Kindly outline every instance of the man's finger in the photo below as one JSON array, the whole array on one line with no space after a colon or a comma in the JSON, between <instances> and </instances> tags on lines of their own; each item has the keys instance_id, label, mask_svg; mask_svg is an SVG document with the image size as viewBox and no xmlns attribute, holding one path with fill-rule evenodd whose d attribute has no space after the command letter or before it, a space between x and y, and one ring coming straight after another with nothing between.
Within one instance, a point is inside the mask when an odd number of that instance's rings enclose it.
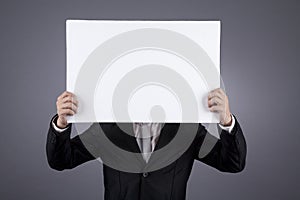
<instances>
[{"instance_id":1,"label":"man's finger","mask_svg":"<svg viewBox=\"0 0 300 200\"><path fill-rule=\"evenodd\" d=\"M224 93L222 89L221 88L217 88L212 90L209 92L216 93L220 93L220 94Z\"/></svg>"},{"instance_id":2,"label":"man's finger","mask_svg":"<svg viewBox=\"0 0 300 200\"><path fill-rule=\"evenodd\" d=\"M224 108L224 106L220 105L216 105L209 107L209 110L212 112L222 112Z\"/></svg>"},{"instance_id":3,"label":"man's finger","mask_svg":"<svg viewBox=\"0 0 300 200\"><path fill-rule=\"evenodd\" d=\"M61 109L58 114L59 115L64 115L62 116L70 115L74 115L75 113L73 110L69 109Z\"/></svg>"},{"instance_id":4,"label":"man's finger","mask_svg":"<svg viewBox=\"0 0 300 200\"><path fill-rule=\"evenodd\" d=\"M60 108L63 109L72 109L75 113L77 109L77 106L74 104L70 102L68 102L63 104L62 104Z\"/></svg>"},{"instance_id":5,"label":"man's finger","mask_svg":"<svg viewBox=\"0 0 300 200\"><path fill-rule=\"evenodd\" d=\"M224 97L224 96L221 92L217 91L213 91L208 94L208 99L212 98L216 96L221 98L222 100Z\"/></svg>"},{"instance_id":6,"label":"man's finger","mask_svg":"<svg viewBox=\"0 0 300 200\"><path fill-rule=\"evenodd\" d=\"M223 105L223 100L219 97L215 96L217 97L214 97L208 100L208 106L210 107L214 105Z\"/></svg>"},{"instance_id":7,"label":"man's finger","mask_svg":"<svg viewBox=\"0 0 300 200\"><path fill-rule=\"evenodd\" d=\"M226 95L225 91L223 89L219 88L219 93L223 95L224 97Z\"/></svg>"},{"instance_id":8,"label":"man's finger","mask_svg":"<svg viewBox=\"0 0 300 200\"><path fill-rule=\"evenodd\" d=\"M61 101L63 102L61 103L71 102L75 104L77 107L78 105L78 99L77 101L76 97L72 96L68 96L64 97Z\"/></svg>"},{"instance_id":9,"label":"man's finger","mask_svg":"<svg viewBox=\"0 0 300 200\"><path fill-rule=\"evenodd\" d=\"M66 91L64 91L57 99L57 100L65 98L67 96L74 96L74 94L70 92Z\"/></svg>"}]
</instances>

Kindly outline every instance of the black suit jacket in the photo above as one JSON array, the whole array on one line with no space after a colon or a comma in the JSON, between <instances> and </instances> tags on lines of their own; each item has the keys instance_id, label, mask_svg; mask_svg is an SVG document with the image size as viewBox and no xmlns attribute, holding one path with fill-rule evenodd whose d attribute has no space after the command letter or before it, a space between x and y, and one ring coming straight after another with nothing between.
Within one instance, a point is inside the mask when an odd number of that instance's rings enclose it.
<instances>
[{"instance_id":1,"label":"black suit jacket","mask_svg":"<svg viewBox=\"0 0 300 200\"><path fill-rule=\"evenodd\" d=\"M184 200L186 196L186 188L188 179L195 159L224 172L236 173L243 170L245 166L246 154L246 142L241 128L236 117L236 122L231 134L222 129L220 138L206 156L199 158L199 151L204 139L208 133L204 126L199 124L196 135L191 144L183 154L176 160L170 164L160 169L146 173L131 173L118 170L103 164L103 171L105 194L105 200ZM71 129L71 123L69 128L61 133L56 132L50 123L47 139L46 149L48 162L51 168L58 170L70 169L88 161L93 160L98 156L87 150L79 135L70 139ZM102 123L100 124L106 135L112 142L121 148L134 152L140 152L134 137L125 133L114 123ZM163 128L157 144L155 150L163 147L173 139L180 124L176 123L167 123ZM80 135L88 135L89 138L93 133L92 126Z\"/></svg>"}]
</instances>

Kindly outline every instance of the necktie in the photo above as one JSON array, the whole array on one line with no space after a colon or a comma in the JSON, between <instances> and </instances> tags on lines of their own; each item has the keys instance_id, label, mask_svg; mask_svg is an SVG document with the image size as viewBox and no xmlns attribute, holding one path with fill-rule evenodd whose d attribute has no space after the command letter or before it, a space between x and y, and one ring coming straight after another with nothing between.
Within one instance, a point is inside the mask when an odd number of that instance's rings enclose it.
<instances>
[{"instance_id":1,"label":"necktie","mask_svg":"<svg viewBox=\"0 0 300 200\"><path fill-rule=\"evenodd\" d=\"M142 123L144 124L139 124L140 126L139 137L137 139L139 143L140 149L143 157L146 162L148 162L151 154L152 149L151 146L151 140L152 138L150 130L150 124L148 124Z\"/></svg>"},{"instance_id":2,"label":"necktie","mask_svg":"<svg viewBox=\"0 0 300 200\"><path fill-rule=\"evenodd\" d=\"M161 130L163 125L162 123L135 123L134 126L134 130L137 142L141 151L143 157L146 162L148 162L152 152Z\"/></svg>"}]
</instances>

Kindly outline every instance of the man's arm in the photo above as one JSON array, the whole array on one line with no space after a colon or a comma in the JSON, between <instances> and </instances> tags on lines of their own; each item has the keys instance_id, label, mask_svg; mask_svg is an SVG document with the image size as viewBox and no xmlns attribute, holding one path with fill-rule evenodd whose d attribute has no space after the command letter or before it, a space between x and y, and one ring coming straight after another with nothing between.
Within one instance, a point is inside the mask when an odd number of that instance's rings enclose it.
<instances>
[{"instance_id":1,"label":"man's arm","mask_svg":"<svg viewBox=\"0 0 300 200\"><path fill-rule=\"evenodd\" d=\"M230 133L228 130L221 129L220 139L215 138L209 134L209 132L203 127L204 134L201 134L200 140L198 140L198 144L202 144L196 149L196 160L198 160L223 172L229 172L234 173L241 172L245 168L247 148L245 139L241 128L235 116L233 116L234 121L234 126ZM199 155L200 148L203 148L203 145L209 145L205 142L204 138L208 138L208 143L213 141L215 144L209 153L203 157Z\"/></svg>"},{"instance_id":2,"label":"man's arm","mask_svg":"<svg viewBox=\"0 0 300 200\"><path fill-rule=\"evenodd\" d=\"M58 170L68 169L73 168L77 166L94 158L88 151L83 144L79 137L70 138L72 125L67 123L66 117L74 115L77 111L78 103L76 96L71 92L65 91L58 97L56 102L57 110L57 114L51 119L50 126L48 130L46 149L47 156L48 162L51 168ZM92 126L84 132L88 133Z\"/></svg>"},{"instance_id":3,"label":"man's arm","mask_svg":"<svg viewBox=\"0 0 300 200\"><path fill-rule=\"evenodd\" d=\"M218 113L220 118L220 122L219 125L221 129L220 134L220 139L218 140L209 134L207 130L203 127L199 126L199 132L196 151L196 159L201 161L221 171L228 172L239 172L243 170L245 166L246 154L247 148L245 139L241 128L235 116L232 115L230 111L228 98L224 91L220 87L211 91L208 95L208 106L210 111ZM211 150L207 155L203 156L201 155L200 148L206 147L207 143L206 142L210 140L210 144L215 144Z\"/></svg>"},{"instance_id":4,"label":"man's arm","mask_svg":"<svg viewBox=\"0 0 300 200\"><path fill-rule=\"evenodd\" d=\"M81 141L78 135L71 139L70 137L71 131L71 123L61 132L56 130L52 123L53 122L57 125L57 120L58 116L56 114L51 120L49 129L48 131L46 147L47 159L50 166L52 168L60 171L66 169L70 169L75 167L90 160L95 159L89 152L85 147Z\"/></svg>"}]
</instances>

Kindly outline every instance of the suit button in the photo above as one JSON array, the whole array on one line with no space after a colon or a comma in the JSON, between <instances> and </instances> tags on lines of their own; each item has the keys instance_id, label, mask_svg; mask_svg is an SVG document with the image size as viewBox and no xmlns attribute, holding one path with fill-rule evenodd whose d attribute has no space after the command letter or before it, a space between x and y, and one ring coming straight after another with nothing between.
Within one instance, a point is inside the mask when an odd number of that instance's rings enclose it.
<instances>
[{"instance_id":1,"label":"suit button","mask_svg":"<svg viewBox=\"0 0 300 200\"><path fill-rule=\"evenodd\" d=\"M143 174L143 178L144 176L145 178L148 176L148 172L144 172Z\"/></svg>"}]
</instances>

